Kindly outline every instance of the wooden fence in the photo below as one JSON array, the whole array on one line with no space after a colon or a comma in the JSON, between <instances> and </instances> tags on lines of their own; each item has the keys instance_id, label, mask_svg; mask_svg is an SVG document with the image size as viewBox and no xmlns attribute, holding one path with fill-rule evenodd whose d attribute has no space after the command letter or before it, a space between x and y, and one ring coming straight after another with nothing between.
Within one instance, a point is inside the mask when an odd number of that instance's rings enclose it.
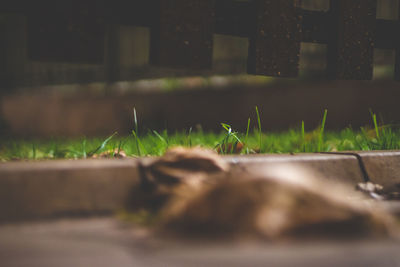
<instances>
[{"instance_id":1,"label":"wooden fence","mask_svg":"<svg viewBox=\"0 0 400 267\"><path fill-rule=\"evenodd\" d=\"M327 12L305 10L301 8L301 0L112 0L72 0L68 1L38 0L22 4L14 0L14 7L3 7L3 11L22 11L28 15L29 58L37 60L98 63L103 61L106 24L120 24L151 27L150 63L159 66L192 69L210 69L212 64L213 34L224 34L249 38L249 48L247 70L250 74L284 77L296 77L299 71L300 43L305 42L327 44L327 76L332 79L343 79L366 80L372 79L373 69L373 48L396 49L395 79L400 81L400 20L376 19L377 0L331 0L330 8Z\"/></svg>"}]
</instances>

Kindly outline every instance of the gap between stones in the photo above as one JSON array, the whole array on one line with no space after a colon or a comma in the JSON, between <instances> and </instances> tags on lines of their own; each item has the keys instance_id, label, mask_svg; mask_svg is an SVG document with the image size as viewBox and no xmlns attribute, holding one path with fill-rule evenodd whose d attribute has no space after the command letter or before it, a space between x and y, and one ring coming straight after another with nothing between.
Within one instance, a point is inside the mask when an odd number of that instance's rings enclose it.
<instances>
[{"instance_id":1,"label":"gap between stones","mask_svg":"<svg viewBox=\"0 0 400 267\"><path fill-rule=\"evenodd\" d=\"M371 182L371 179L370 179L367 171L363 160L361 156L357 153L349 152L317 152L318 154L322 154L343 155L352 156L356 157L359 166L365 183L370 182Z\"/></svg>"}]
</instances>

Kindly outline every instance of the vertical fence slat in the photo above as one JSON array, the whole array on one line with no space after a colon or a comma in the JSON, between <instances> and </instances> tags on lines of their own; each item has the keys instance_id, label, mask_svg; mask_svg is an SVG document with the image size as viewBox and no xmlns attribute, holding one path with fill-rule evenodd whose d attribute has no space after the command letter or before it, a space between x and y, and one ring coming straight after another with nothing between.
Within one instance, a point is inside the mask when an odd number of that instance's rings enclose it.
<instances>
[{"instance_id":1,"label":"vertical fence slat","mask_svg":"<svg viewBox=\"0 0 400 267\"><path fill-rule=\"evenodd\" d=\"M105 25L103 0L91 0L84 1L72 0L65 2L46 0L28 2L30 9L27 11L28 15L28 52L29 58L33 60L78 63L85 63L102 64L104 59L104 44L106 25Z\"/></svg>"},{"instance_id":2,"label":"vertical fence slat","mask_svg":"<svg viewBox=\"0 0 400 267\"><path fill-rule=\"evenodd\" d=\"M215 0L160 0L156 2L159 8L157 17L151 31L151 45L150 60L152 64L167 67L175 67L197 69L210 69L212 64L213 30L215 19Z\"/></svg>"},{"instance_id":3,"label":"vertical fence slat","mask_svg":"<svg viewBox=\"0 0 400 267\"><path fill-rule=\"evenodd\" d=\"M397 28L397 32L392 35L395 36L396 40L396 47L395 66L395 79L396 81L400 81L400 25L399 27L400 21L400 5L399 3L398 11L398 15L399 23Z\"/></svg>"},{"instance_id":4,"label":"vertical fence slat","mask_svg":"<svg viewBox=\"0 0 400 267\"><path fill-rule=\"evenodd\" d=\"M302 18L299 11L300 0L256 0L255 5L256 31L250 37L250 41L248 61L248 73L252 74L285 77L294 77L298 76L300 47L301 37L301 31L302 27L301 22Z\"/></svg>"},{"instance_id":5,"label":"vertical fence slat","mask_svg":"<svg viewBox=\"0 0 400 267\"><path fill-rule=\"evenodd\" d=\"M331 29L332 33L328 46L328 75L334 79L341 79L368 80L372 79L373 73L373 57L374 43L376 31L376 14L377 0L331 0L331 10L332 14Z\"/></svg>"},{"instance_id":6,"label":"vertical fence slat","mask_svg":"<svg viewBox=\"0 0 400 267\"><path fill-rule=\"evenodd\" d=\"M251 2L240 1L224 0L216 0L216 18L215 33L236 36L244 37L249 38L249 29L254 26L250 18L254 17L253 10Z\"/></svg>"}]
</instances>

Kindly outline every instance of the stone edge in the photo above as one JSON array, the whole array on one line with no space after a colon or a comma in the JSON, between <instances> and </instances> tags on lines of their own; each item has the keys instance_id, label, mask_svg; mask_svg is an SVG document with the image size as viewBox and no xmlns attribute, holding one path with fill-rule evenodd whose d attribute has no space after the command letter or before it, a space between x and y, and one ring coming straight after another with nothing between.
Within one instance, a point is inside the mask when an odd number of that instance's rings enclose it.
<instances>
[{"instance_id":1,"label":"stone edge","mask_svg":"<svg viewBox=\"0 0 400 267\"><path fill-rule=\"evenodd\" d=\"M153 160L147 158L143 159L102 160L62 160L52 161L50 165L48 161L30 162L18 162L0 163L0 223L18 221L63 217L111 214L119 210L123 209L131 194L133 188L139 184L138 161ZM262 166L266 171L273 166L291 165L297 167L303 167L329 179L340 179L353 185L358 182L363 182L366 178L361 169L359 159L356 155L378 157L382 162L387 157L400 156L400 151L381 152L360 152L324 153L285 155L224 156L224 158L234 166L239 167L252 168L256 166ZM400 163L396 171L400 173ZM375 178L374 183L381 182ZM382 169L383 174L388 172ZM378 165L382 168L386 165Z\"/></svg>"}]
</instances>

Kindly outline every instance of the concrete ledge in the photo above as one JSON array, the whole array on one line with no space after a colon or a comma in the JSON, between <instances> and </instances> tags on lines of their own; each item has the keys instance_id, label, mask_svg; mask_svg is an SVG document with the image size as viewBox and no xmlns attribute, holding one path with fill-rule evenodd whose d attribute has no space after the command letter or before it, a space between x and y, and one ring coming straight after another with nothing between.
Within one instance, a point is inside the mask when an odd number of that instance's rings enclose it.
<instances>
[{"instance_id":1,"label":"concrete ledge","mask_svg":"<svg viewBox=\"0 0 400 267\"><path fill-rule=\"evenodd\" d=\"M139 159L124 159L114 160L98 159L96 160L72 160L29 162L12 162L0 164L0 222L31 219L78 215L88 215L109 214L123 208L131 193L133 188L138 185L139 179L137 168ZM352 155L344 154L300 154L296 155L260 155L238 156L225 156L224 158L236 168L256 168L263 167L263 171L268 171L268 167L285 166L290 166L306 168L318 177L322 177L334 181L341 181L353 185L366 180L361 170L358 158ZM395 188L400 182L400 176L396 176L400 171L400 152L364 152L360 154L365 163L369 176L373 182L381 184L388 188ZM153 160L148 158L140 160Z\"/></svg>"},{"instance_id":2,"label":"concrete ledge","mask_svg":"<svg viewBox=\"0 0 400 267\"><path fill-rule=\"evenodd\" d=\"M262 165L268 171L268 167L277 166L282 166L286 167L288 166L299 167L307 169L315 174L315 176L334 181L339 181L354 185L361 182L364 182L364 177L360 169L357 157L349 155L325 154L319 154L315 153L313 154L276 155L272 154L268 155L231 156L226 157L228 161L232 162L233 165L244 166L250 168Z\"/></svg>"},{"instance_id":3,"label":"concrete ledge","mask_svg":"<svg viewBox=\"0 0 400 267\"><path fill-rule=\"evenodd\" d=\"M138 179L137 168L137 160L93 160L73 161L69 160L45 162L13 162L0 165L0 221L19 220L35 218L45 218L63 215L101 214L110 213L122 207L133 185L137 184Z\"/></svg>"},{"instance_id":4,"label":"concrete ledge","mask_svg":"<svg viewBox=\"0 0 400 267\"><path fill-rule=\"evenodd\" d=\"M374 151L372 152L358 152L358 154L362 160L369 178L373 183L381 184L384 188L385 191L400 191L400 151Z\"/></svg>"}]
</instances>

